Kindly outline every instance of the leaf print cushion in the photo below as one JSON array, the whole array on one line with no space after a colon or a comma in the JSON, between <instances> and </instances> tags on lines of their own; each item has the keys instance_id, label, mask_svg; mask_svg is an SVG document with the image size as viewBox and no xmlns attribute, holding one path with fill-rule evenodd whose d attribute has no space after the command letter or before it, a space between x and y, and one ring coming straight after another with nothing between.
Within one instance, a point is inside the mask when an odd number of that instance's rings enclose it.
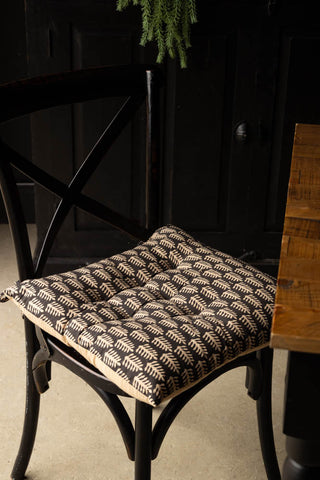
<instances>
[{"instance_id":1,"label":"leaf print cushion","mask_svg":"<svg viewBox=\"0 0 320 480\"><path fill-rule=\"evenodd\" d=\"M214 370L241 355L262 348L268 344L269 340L276 283L274 279L249 265L228 255L203 245L179 228L170 225L158 229L147 241L130 250L76 270L42 278L17 282L1 294L1 300L11 299L29 319L49 333L77 351L119 387L133 397L155 406L198 382Z\"/></svg>"}]
</instances>

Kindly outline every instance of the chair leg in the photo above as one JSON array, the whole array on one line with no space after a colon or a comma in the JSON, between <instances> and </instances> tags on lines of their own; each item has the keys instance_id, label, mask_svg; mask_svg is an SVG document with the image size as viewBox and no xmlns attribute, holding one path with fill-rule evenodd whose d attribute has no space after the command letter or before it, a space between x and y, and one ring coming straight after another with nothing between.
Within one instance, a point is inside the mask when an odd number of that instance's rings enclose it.
<instances>
[{"instance_id":1,"label":"chair leg","mask_svg":"<svg viewBox=\"0 0 320 480\"><path fill-rule=\"evenodd\" d=\"M35 350L40 347L38 347L35 342L34 327L26 323L27 354L26 371L26 393L25 416L22 436L19 449L11 475L12 480L22 480L25 478L25 474L32 452L37 429L40 401L40 396L36 388L33 377L32 366L32 361Z\"/></svg>"},{"instance_id":2,"label":"chair leg","mask_svg":"<svg viewBox=\"0 0 320 480\"><path fill-rule=\"evenodd\" d=\"M257 411L259 434L262 454L267 475L268 480L281 480L281 476L279 468L275 449L274 440L272 420L272 403L271 399L272 385L272 373L273 353L272 349L267 348L258 352L257 355L261 362L263 373L263 379L262 392L260 396L257 400Z\"/></svg>"},{"instance_id":3,"label":"chair leg","mask_svg":"<svg viewBox=\"0 0 320 480\"><path fill-rule=\"evenodd\" d=\"M152 406L136 400L135 425L135 480L150 480L151 476L151 467L152 445Z\"/></svg>"}]
</instances>

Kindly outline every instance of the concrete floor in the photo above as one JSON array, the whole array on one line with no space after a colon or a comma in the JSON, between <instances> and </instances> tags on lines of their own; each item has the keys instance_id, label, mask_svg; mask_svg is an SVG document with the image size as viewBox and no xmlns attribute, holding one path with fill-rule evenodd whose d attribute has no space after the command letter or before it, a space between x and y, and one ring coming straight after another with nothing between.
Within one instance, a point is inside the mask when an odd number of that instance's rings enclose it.
<instances>
[{"instance_id":1,"label":"concrete floor","mask_svg":"<svg viewBox=\"0 0 320 480\"><path fill-rule=\"evenodd\" d=\"M245 369L241 368L226 374L207 387L194 398L177 417L165 440L159 456L152 465L153 480L197 480L201 479L224 480L262 480L266 478L260 452L254 401L249 398L244 387ZM112 417L96 394L82 381L58 365L53 365L53 378L50 389L43 395L37 436L33 454L27 472L29 480L133 480L133 463L127 459L122 440ZM24 350L23 323L16 308L12 303L0 304L0 419L1 437L0 460L0 480L9 480L11 470L18 448L23 421L24 403ZM280 466L284 459L284 438L281 432L286 353L276 350L273 393L274 431ZM0 286L1 290L15 281L17 277L15 262L9 231L7 225L0 225ZM132 416L134 403L129 399L123 400ZM31 238L35 238L35 228L30 226Z\"/></svg>"}]
</instances>

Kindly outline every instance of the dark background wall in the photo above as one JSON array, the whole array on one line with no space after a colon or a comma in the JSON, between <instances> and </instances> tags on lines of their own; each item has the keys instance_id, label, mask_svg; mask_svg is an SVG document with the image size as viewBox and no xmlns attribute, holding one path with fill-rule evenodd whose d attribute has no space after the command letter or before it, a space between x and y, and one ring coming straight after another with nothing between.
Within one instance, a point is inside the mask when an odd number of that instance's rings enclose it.
<instances>
[{"instance_id":1,"label":"dark background wall","mask_svg":"<svg viewBox=\"0 0 320 480\"><path fill-rule=\"evenodd\" d=\"M28 73L27 48L26 43L25 16L24 0L13 0L6 2L2 2L0 9L0 83L4 83L26 77ZM30 133L30 128L29 119L25 118L15 122L14 126L10 124L0 126L0 135L8 144L14 147L18 151L29 158L31 154ZM34 222L34 213L33 184L19 173L16 177L25 207L25 211L28 222ZM2 200L0 199L0 223L5 223L7 220Z\"/></svg>"},{"instance_id":2,"label":"dark background wall","mask_svg":"<svg viewBox=\"0 0 320 480\"><path fill-rule=\"evenodd\" d=\"M25 19L24 0L13 0L9 2L2 2L1 6L0 23L0 77L1 83L7 82L19 78L24 77L27 73L26 41L25 30Z\"/></svg>"},{"instance_id":3,"label":"dark background wall","mask_svg":"<svg viewBox=\"0 0 320 480\"><path fill-rule=\"evenodd\" d=\"M163 127L162 158L161 223L173 223L185 228L206 243L236 255L253 251L252 260L264 267L275 262L279 254L287 185L295 123L320 123L320 74L318 66L320 47L319 0L277 0L199 0L199 23L193 27L188 69L182 71L176 62L166 60L163 66L166 82L162 97ZM3 56L1 80L9 80L20 76L45 74L107 63L138 63L154 61L154 49L139 47L140 27L140 11L135 6L120 14L115 11L115 0L27 0L26 5L27 49L24 38L24 5L22 0L14 0L0 9L10 9L0 17L3 27L0 51ZM30 121L24 118L18 129L18 140L13 140L11 126L4 131L7 140L33 159L64 180L78 167L93 136L93 127L100 128L108 107L86 106L34 115ZM126 144L128 156L110 170L102 166L88 190L109 205L131 216L139 217L141 191L143 180L133 166L134 152L138 152L141 139L132 137ZM120 239L109 230L78 212L74 212L65 225L59 240L52 251L52 257L62 264L67 254L66 246L72 245L74 258L105 256L117 251ZM35 218L38 226L48 224L56 201L35 190ZM26 199L32 198L33 185L18 178ZM121 186L117 181L122 171L127 173ZM93 234L94 242L87 241Z\"/></svg>"}]
</instances>

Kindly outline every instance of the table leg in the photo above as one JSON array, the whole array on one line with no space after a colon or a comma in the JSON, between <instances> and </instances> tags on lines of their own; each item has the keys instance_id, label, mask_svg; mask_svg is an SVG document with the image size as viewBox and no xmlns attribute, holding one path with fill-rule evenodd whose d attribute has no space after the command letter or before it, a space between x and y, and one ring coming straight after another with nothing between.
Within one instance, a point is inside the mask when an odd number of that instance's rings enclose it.
<instances>
[{"instance_id":1,"label":"table leg","mask_svg":"<svg viewBox=\"0 0 320 480\"><path fill-rule=\"evenodd\" d=\"M290 352L288 359L285 399L285 404L284 425L283 430L287 437L286 443L287 457L284 464L283 471L283 480L320 480L320 355L295 352Z\"/></svg>"}]
</instances>

